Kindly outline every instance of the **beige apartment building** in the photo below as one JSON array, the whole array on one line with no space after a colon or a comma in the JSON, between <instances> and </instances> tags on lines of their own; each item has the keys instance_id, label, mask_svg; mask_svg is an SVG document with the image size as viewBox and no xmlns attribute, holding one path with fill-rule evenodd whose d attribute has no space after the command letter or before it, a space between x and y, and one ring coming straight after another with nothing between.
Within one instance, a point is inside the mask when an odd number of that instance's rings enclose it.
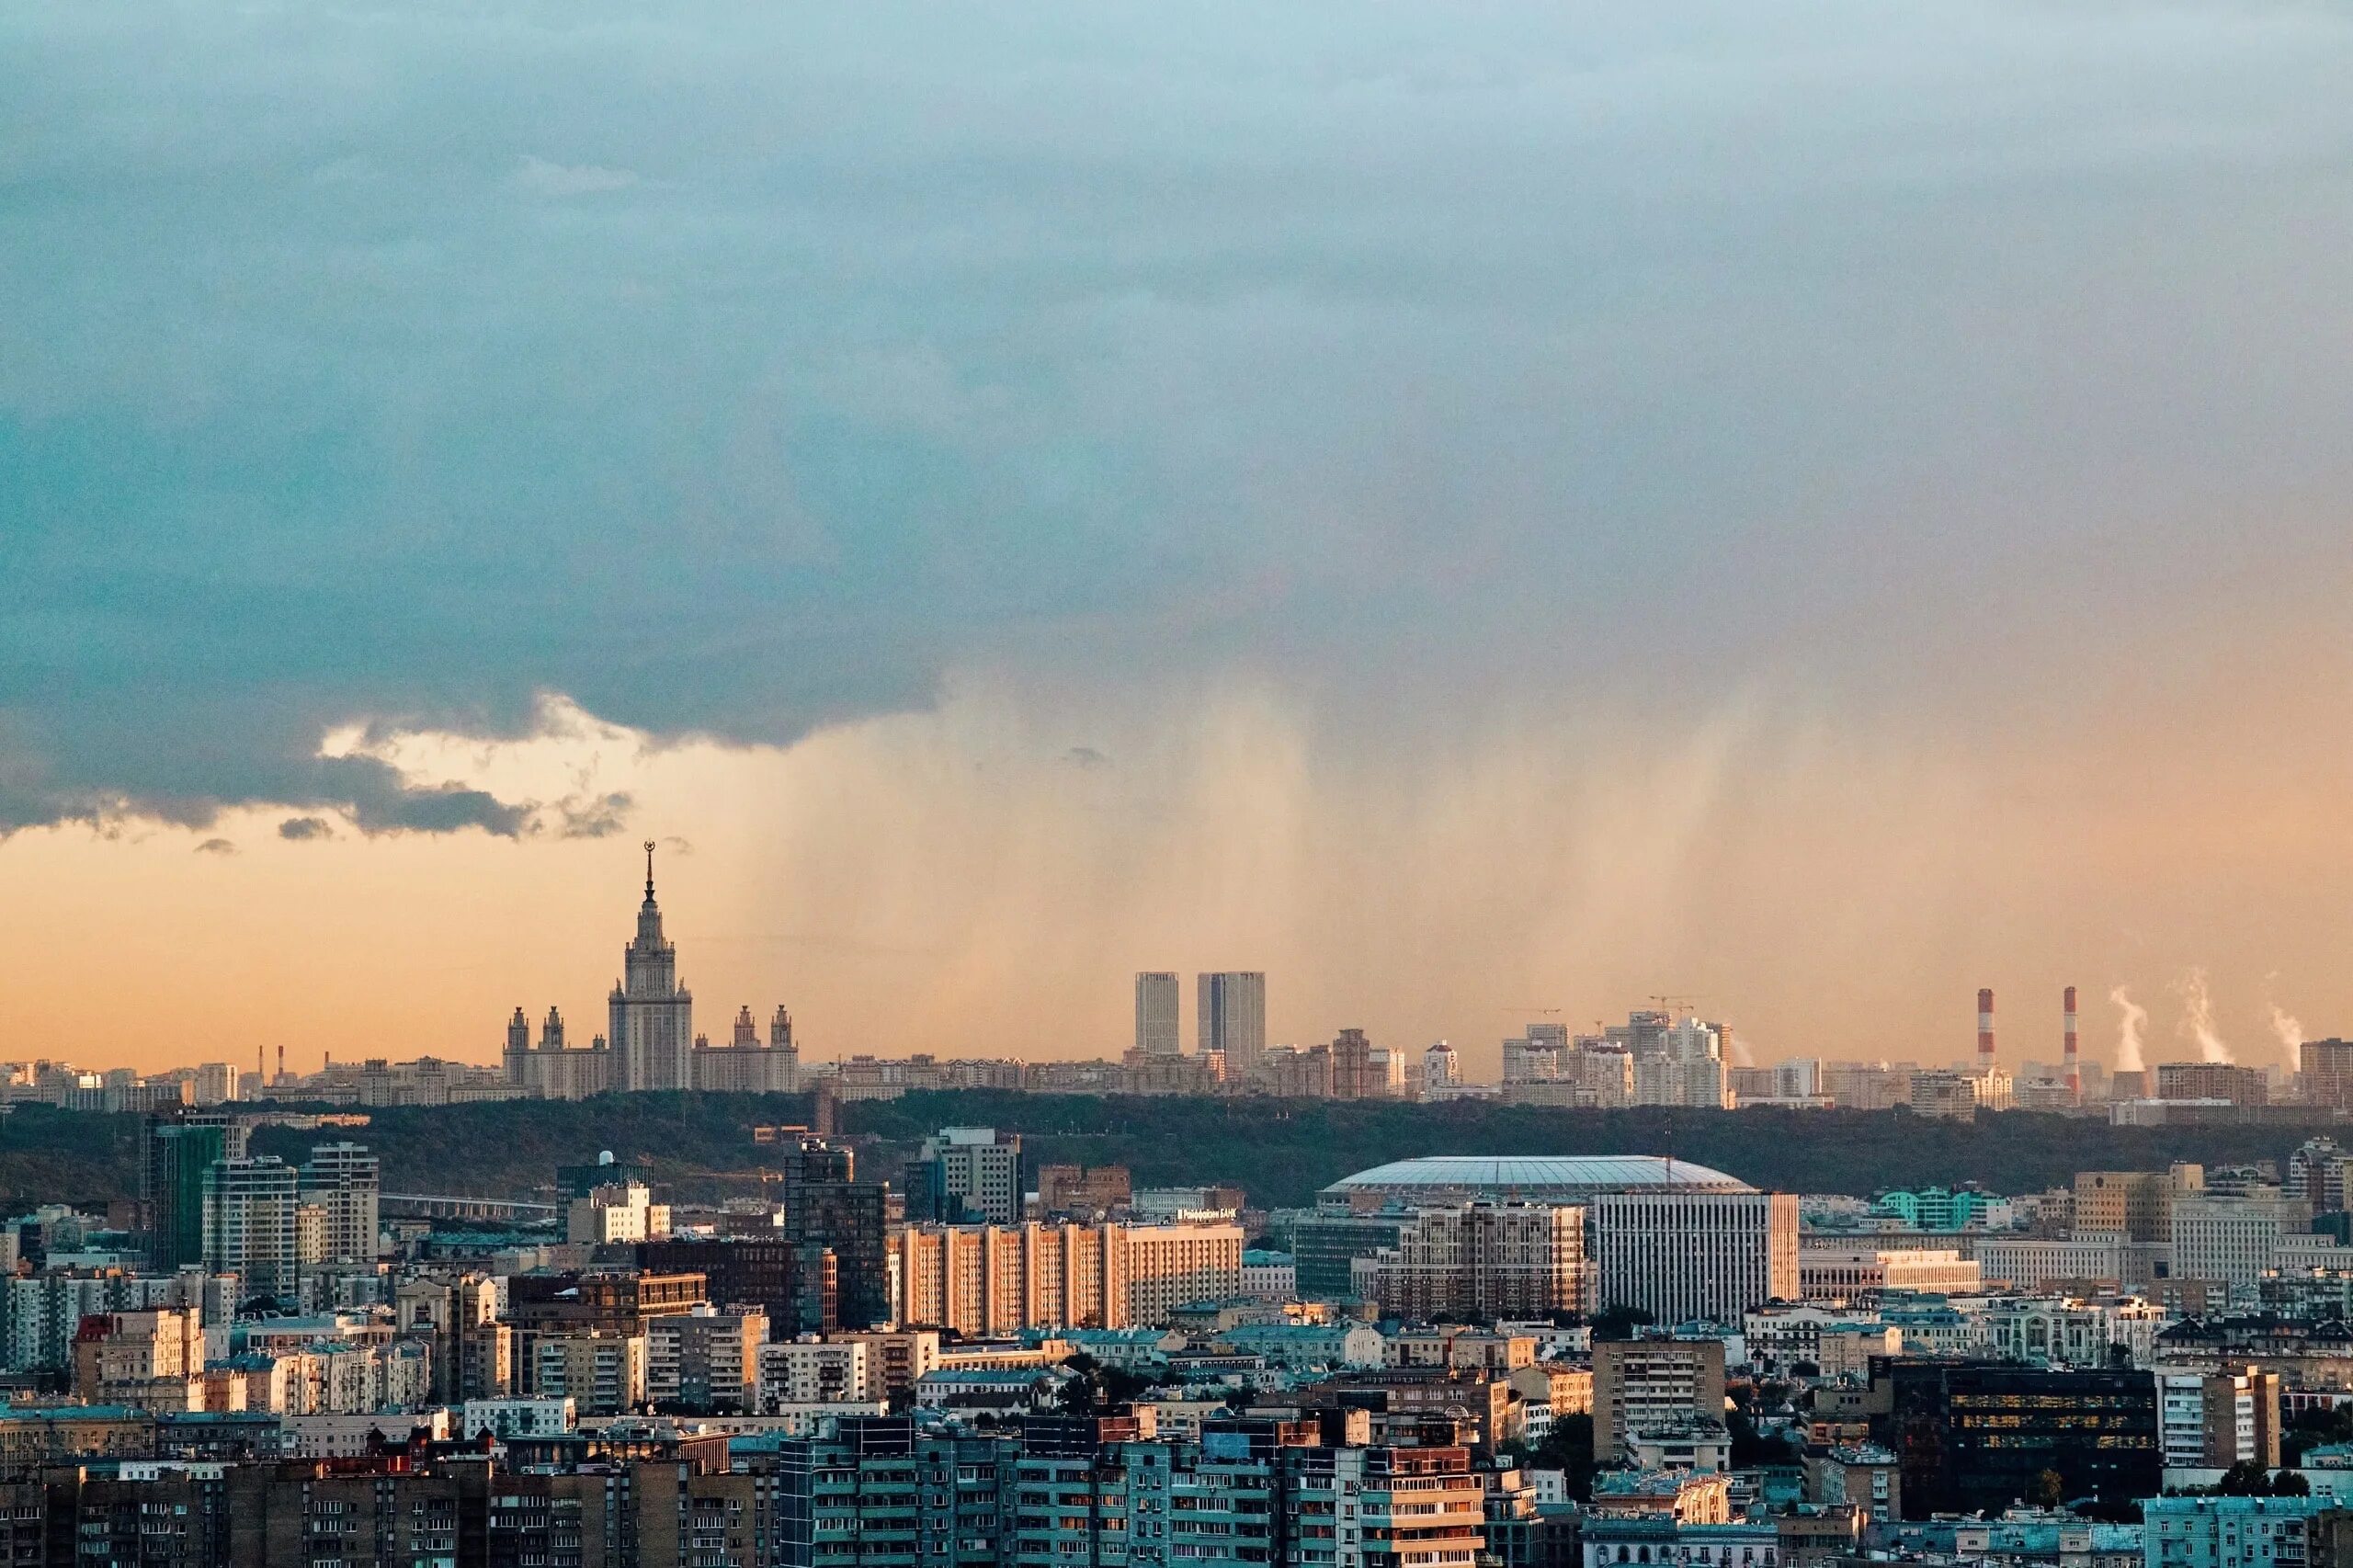
<instances>
[{"instance_id":1,"label":"beige apartment building","mask_svg":"<svg viewBox=\"0 0 2353 1568\"><path fill-rule=\"evenodd\" d=\"M1049 1223L1032 1221L1017 1225L914 1225L894 1239L900 1295L898 1319L905 1326L954 1329L965 1335L1011 1334L1032 1328L1161 1326L1182 1306L1240 1295L1243 1231L1232 1223L1153 1225Z\"/></svg>"},{"instance_id":2,"label":"beige apartment building","mask_svg":"<svg viewBox=\"0 0 2353 1568\"><path fill-rule=\"evenodd\" d=\"M1721 1339L1689 1340L1647 1338L1623 1341L1596 1341L1593 1346L1594 1452L1597 1462L1614 1463L1626 1452L1629 1437L1641 1431L1670 1427L1697 1419L1722 1422L1725 1411L1725 1343Z\"/></svg>"}]
</instances>

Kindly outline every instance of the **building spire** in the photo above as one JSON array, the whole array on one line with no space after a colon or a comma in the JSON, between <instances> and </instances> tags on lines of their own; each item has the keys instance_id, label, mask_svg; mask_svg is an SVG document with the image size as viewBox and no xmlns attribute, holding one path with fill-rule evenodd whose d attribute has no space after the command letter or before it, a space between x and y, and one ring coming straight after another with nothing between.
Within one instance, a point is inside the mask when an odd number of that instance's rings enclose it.
<instances>
[{"instance_id":1,"label":"building spire","mask_svg":"<svg viewBox=\"0 0 2353 1568\"><path fill-rule=\"evenodd\" d=\"M655 841L644 841L643 846L646 856L645 903L650 905L655 902L654 873L654 853L656 846Z\"/></svg>"}]
</instances>

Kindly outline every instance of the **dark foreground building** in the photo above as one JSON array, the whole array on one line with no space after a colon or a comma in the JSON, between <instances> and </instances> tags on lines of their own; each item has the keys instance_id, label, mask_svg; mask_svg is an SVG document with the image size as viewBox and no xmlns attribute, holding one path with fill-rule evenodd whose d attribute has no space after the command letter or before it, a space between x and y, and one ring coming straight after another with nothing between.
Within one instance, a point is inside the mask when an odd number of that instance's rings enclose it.
<instances>
[{"instance_id":1,"label":"dark foreground building","mask_svg":"<svg viewBox=\"0 0 2353 1568\"><path fill-rule=\"evenodd\" d=\"M2155 1381L2146 1370L2059 1371L1984 1361L1873 1360L1873 1400L1885 1413L1874 1418L1875 1437L1900 1456L1903 1510L1906 1518L1925 1518L1935 1513L1995 1511L2035 1499L2045 1472L2056 1472L2063 1500L2119 1504L2155 1495L2163 1489Z\"/></svg>"}]
</instances>

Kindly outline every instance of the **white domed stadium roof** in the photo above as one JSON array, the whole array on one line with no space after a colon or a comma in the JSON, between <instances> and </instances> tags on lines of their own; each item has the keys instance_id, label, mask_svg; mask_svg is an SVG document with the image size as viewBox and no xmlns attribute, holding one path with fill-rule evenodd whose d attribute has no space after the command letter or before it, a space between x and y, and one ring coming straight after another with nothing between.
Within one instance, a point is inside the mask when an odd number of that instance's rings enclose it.
<instances>
[{"instance_id":1,"label":"white domed stadium roof","mask_svg":"<svg viewBox=\"0 0 2353 1568\"><path fill-rule=\"evenodd\" d=\"M1571 1201L1597 1194L1671 1190L1687 1191L1749 1192L1756 1189L1724 1173L1689 1162L1646 1155L1597 1156L1433 1156L1396 1161L1351 1175L1323 1189L1323 1198L1341 1200L1357 1195L1392 1196L1415 1199Z\"/></svg>"}]
</instances>

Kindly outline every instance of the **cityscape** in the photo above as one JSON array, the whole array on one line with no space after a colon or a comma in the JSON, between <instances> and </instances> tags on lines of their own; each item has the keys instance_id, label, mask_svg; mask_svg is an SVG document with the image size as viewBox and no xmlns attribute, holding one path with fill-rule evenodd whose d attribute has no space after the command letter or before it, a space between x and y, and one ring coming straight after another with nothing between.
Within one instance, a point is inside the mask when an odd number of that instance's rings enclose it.
<instances>
[{"instance_id":1,"label":"cityscape","mask_svg":"<svg viewBox=\"0 0 2353 1568\"><path fill-rule=\"evenodd\" d=\"M1950 0L782 4L739 0L0 0L0 1568L2353 1568L2353 6Z\"/></svg>"},{"instance_id":2,"label":"cityscape","mask_svg":"<svg viewBox=\"0 0 2353 1568\"><path fill-rule=\"evenodd\" d=\"M2353 1517L2353 1152L2343 1041L2309 1041L2294 1074L2201 1061L2108 1070L2081 1059L2074 991L2061 998L2056 1061L2005 1068L1988 990L1969 1065L1799 1062L1738 1066L1732 1029L1662 1005L1587 1035L1539 1020L1503 1042L1500 1083L1469 1081L1449 1045L1392 1051L1352 1028L1305 1049L1266 1041L1267 974L1199 973L1188 1042L1178 973L1136 973L1134 1048L1111 1062L801 1060L788 1007L740 1005L725 1044L697 1031L650 846L606 1030L584 1044L517 1006L496 1067L431 1059L126 1074L40 1062L9 1067L0 1140L127 1146L134 1167L103 1200L47 1192L0 1231L0 1463L12 1560L210 1562L352 1561L353 1541L390 1562L778 1564L1237 1562L1557 1564L1930 1562L2220 1564L2258 1535L2276 1562L2325 1558ZM1509 1128L1412 1119L1386 1125L1394 1155L1301 1189L1247 1177L1246 1128L1150 1153L1168 1186L1121 1164L1047 1157L1074 1106L1292 1116L1313 1106L1434 1117L1516 1117L1548 1138L1647 1109L1667 1142L1600 1152L1469 1153ZM2121 1136L2175 1152L2160 1165L2075 1168L2057 1181L1779 1188L1676 1153L1671 1140L1762 1119L1781 1138L1837 1141L1870 1121L1972 1139L2021 1124L2057 1157ZM504 1190L466 1188L462 1149L396 1150L399 1184L371 1141L404 1117L472 1117L471 1138L531 1140L530 1106L572 1107L638 1142L567 1149ZM626 1119L631 1106L705 1106L715 1160ZM915 1107L986 1108L1012 1124L907 1122ZM2247 1157L2190 1157L2218 1139Z\"/></svg>"}]
</instances>

